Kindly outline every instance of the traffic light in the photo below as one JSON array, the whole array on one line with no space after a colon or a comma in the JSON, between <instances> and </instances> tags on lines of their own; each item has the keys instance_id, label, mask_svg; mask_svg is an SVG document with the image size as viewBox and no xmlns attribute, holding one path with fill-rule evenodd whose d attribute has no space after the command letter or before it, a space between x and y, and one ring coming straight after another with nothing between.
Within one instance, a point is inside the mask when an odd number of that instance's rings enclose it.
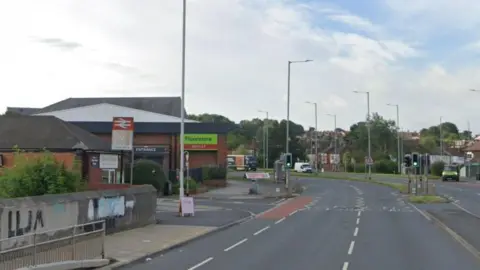
<instances>
[{"instance_id":1,"label":"traffic light","mask_svg":"<svg viewBox=\"0 0 480 270\"><path fill-rule=\"evenodd\" d=\"M404 161L405 167L411 167L412 163L412 159L410 154L406 154L404 157Z\"/></svg>"},{"instance_id":2,"label":"traffic light","mask_svg":"<svg viewBox=\"0 0 480 270\"><path fill-rule=\"evenodd\" d=\"M292 168L292 154L290 153L286 153L285 156L285 167L288 168Z\"/></svg>"},{"instance_id":3,"label":"traffic light","mask_svg":"<svg viewBox=\"0 0 480 270\"><path fill-rule=\"evenodd\" d=\"M419 159L419 154L417 153L412 153L412 162L414 167L418 167L419 165L420 160Z\"/></svg>"}]
</instances>

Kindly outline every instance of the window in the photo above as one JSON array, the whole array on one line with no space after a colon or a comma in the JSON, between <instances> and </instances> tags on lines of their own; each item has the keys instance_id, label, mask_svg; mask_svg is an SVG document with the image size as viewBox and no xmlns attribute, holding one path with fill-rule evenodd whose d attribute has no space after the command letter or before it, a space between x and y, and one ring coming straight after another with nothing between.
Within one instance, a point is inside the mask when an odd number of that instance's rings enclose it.
<instances>
[{"instance_id":1,"label":"window","mask_svg":"<svg viewBox=\"0 0 480 270\"><path fill-rule=\"evenodd\" d=\"M113 169L104 169L106 170L102 170L102 183L109 184L124 184L125 180L125 175L121 175L121 172Z\"/></svg>"}]
</instances>

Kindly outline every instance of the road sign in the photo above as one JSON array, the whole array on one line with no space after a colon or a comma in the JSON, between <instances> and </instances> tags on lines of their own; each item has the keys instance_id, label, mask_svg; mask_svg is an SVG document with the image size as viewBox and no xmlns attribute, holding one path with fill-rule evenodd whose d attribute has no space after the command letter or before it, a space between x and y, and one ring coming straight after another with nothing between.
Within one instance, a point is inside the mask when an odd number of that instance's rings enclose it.
<instances>
[{"instance_id":1,"label":"road sign","mask_svg":"<svg viewBox=\"0 0 480 270\"><path fill-rule=\"evenodd\" d=\"M466 158L469 163L474 157L474 156L473 152L467 152L466 154Z\"/></svg>"},{"instance_id":2,"label":"road sign","mask_svg":"<svg viewBox=\"0 0 480 270\"><path fill-rule=\"evenodd\" d=\"M370 165L374 164L373 163L373 159L371 157L365 156L365 164Z\"/></svg>"},{"instance_id":3,"label":"road sign","mask_svg":"<svg viewBox=\"0 0 480 270\"><path fill-rule=\"evenodd\" d=\"M112 150L127 150L131 151L133 148L134 123L133 117L114 117L113 120L112 133L112 137L111 144Z\"/></svg>"}]
</instances>

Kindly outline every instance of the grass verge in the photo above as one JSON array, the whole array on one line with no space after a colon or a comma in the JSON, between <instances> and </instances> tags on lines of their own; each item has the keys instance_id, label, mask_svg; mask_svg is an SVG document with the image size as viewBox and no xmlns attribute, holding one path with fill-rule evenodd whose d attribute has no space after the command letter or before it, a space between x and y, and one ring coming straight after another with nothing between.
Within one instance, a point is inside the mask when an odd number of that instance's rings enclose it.
<instances>
[{"instance_id":1,"label":"grass verge","mask_svg":"<svg viewBox=\"0 0 480 270\"><path fill-rule=\"evenodd\" d=\"M413 195L409 195L408 197L408 201L411 203L420 204L427 204L442 203L446 203L450 202L445 198L440 196L432 195L421 195L417 196Z\"/></svg>"},{"instance_id":2,"label":"grass verge","mask_svg":"<svg viewBox=\"0 0 480 270\"><path fill-rule=\"evenodd\" d=\"M408 193L408 188L406 184L394 183L386 182L375 180L369 180L360 178L344 177L346 176L336 175L322 175L315 177L317 178L332 179L340 180L355 181L360 182L371 183L386 186L394 189L400 192L401 193ZM246 181L250 181L240 176L228 176L228 179L233 180ZM299 176L305 176L305 174L299 174ZM313 175L308 175L308 177L313 177ZM292 173L291 176L297 176Z\"/></svg>"}]
</instances>

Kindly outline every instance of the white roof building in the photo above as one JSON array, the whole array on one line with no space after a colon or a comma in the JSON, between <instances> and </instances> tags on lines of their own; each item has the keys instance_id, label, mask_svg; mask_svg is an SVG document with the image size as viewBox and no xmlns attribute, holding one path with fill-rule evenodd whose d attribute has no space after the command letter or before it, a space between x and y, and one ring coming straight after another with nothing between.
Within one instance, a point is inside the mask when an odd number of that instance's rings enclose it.
<instances>
[{"instance_id":1,"label":"white roof building","mask_svg":"<svg viewBox=\"0 0 480 270\"><path fill-rule=\"evenodd\" d=\"M182 118L167 115L150 112L106 103L102 103L93 105L68 109L35 114L33 115L45 115L54 116L66 122L111 122L114 117L134 117L134 122L157 123L179 123ZM196 121L185 119L185 122L190 123L200 123Z\"/></svg>"}]
</instances>

